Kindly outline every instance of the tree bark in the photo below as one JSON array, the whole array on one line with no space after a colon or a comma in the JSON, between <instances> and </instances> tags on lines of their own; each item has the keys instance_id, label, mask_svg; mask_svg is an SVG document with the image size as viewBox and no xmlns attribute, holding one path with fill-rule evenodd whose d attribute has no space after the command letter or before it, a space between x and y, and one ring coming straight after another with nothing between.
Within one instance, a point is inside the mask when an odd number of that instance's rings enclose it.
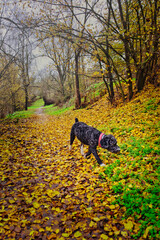
<instances>
[{"instance_id":1,"label":"tree bark","mask_svg":"<svg viewBox=\"0 0 160 240\"><path fill-rule=\"evenodd\" d=\"M114 99L114 95L113 80L113 76L111 70L111 66L109 58L109 45L108 34L106 34L106 48L107 56L106 54L107 68L109 81L110 91L110 100L111 104L113 103ZM110 2L108 8L108 24L107 29L109 33L110 20L111 14L110 15L111 10L110 7L112 0L110 0Z\"/></svg>"},{"instance_id":2,"label":"tree bark","mask_svg":"<svg viewBox=\"0 0 160 240\"><path fill-rule=\"evenodd\" d=\"M79 81L79 61L80 51L82 50L78 49L76 50L75 51L75 81L76 85L75 83L76 89L76 95L75 108L78 109L81 107L81 98L80 94Z\"/></svg>"},{"instance_id":3,"label":"tree bark","mask_svg":"<svg viewBox=\"0 0 160 240\"><path fill-rule=\"evenodd\" d=\"M128 87L129 93L129 100L131 100L133 95L132 82L132 74L130 64L130 53L129 49L128 34L127 36L129 26L128 19L128 4L126 0L126 21L123 14L123 12L121 2L121 0L117 0L118 2L119 9L121 20L123 26L124 32L124 37L122 38L124 45L125 52L125 56L126 68L127 68L126 73L126 79L128 80L129 88Z\"/></svg>"}]
</instances>

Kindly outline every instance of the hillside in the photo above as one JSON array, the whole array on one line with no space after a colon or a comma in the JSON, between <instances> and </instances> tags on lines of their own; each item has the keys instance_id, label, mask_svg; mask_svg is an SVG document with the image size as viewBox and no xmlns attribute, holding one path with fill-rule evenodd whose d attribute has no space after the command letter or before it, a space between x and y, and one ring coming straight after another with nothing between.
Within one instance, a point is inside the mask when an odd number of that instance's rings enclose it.
<instances>
[{"instance_id":1,"label":"hillside","mask_svg":"<svg viewBox=\"0 0 160 240\"><path fill-rule=\"evenodd\" d=\"M1 134L0 147L1 151L0 164L0 174L2 179L0 185L1 203L0 232L3 239L56 239L60 240L69 239L138 239L160 239L159 228L160 224L159 215L160 192L159 181L160 167L159 163L160 123L159 115L160 107L160 89L149 86L140 93L130 102L113 107L108 102L105 95L95 103L84 109L68 111L60 115L50 116L42 113L26 119L12 120L4 120L0 122ZM88 160L80 155L80 143L76 138L71 153L68 149L71 125L75 122L75 117L107 134L111 133L115 136L122 151L118 156L98 147L99 155L107 167L99 167L93 155Z\"/></svg>"}]
</instances>

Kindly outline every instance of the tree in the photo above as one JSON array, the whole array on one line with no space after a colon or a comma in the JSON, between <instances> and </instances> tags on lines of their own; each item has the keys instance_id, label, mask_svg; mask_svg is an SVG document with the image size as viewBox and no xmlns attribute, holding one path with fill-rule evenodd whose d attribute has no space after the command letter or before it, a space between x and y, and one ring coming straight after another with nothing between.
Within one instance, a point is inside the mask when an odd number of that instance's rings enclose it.
<instances>
[{"instance_id":1,"label":"tree","mask_svg":"<svg viewBox=\"0 0 160 240\"><path fill-rule=\"evenodd\" d=\"M26 34L23 30L22 32L19 36L19 48L18 61L18 65L20 69L21 73L20 74L22 81L24 91L25 95L25 110L29 109L28 108L29 94L29 87L31 83L29 73L29 67L31 63L31 50L29 53L29 42L28 35L26 38Z\"/></svg>"},{"instance_id":2,"label":"tree","mask_svg":"<svg viewBox=\"0 0 160 240\"><path fill-rule=\"evenodd\" d=\"M57 86L54 86L57 88L53 89L58 92L60 94L59 99L66 99L64 98L68 97L67 88L67 82L66 84L69 68L72 51L71 45L65 40L56 36L52 35L52 37L46 40L45 41L46 37L45 35L43 36L41 36L41 40L43 43L44 51L44 55L45 55L50 59L52 60L53 65L51 64L50 68L52 68L52 71L50 71L53 82L57 83ZM58 77L56 73L55 75L55 70L58 74ZM52 33L53 32L50 32L50 36Z\"/></svg>"},{"instance_id":3,"label":"tree","mask_svg":"<svg viewBox=\"0 0 160 240\"><path fill-rule=\"evenodd\" d=\"M10 67L10 65L14 63L14 66L18 67L19 78L21 81L21 87L24 91L25 97L25 109L27 110L28 106L29 96L29 88L31 85L31 79L29 71L30 71L30 66L32 59L32 49L35 44L33 42L32 29L27 27L27 16L26 12L23 12L21 7L22 7L20 2L12 1L8 4L4 1L2 1L2 10L0 20L0 22L3 27L1 38L1 52L5 58L5 55L9 60L0 72L0 77L6 74L6 70ZM22 12L24 14L17 14ZM15 83L16 85L16 78ZM17 8L14 7L17 6Z\"/></svg>"}]
</instances>

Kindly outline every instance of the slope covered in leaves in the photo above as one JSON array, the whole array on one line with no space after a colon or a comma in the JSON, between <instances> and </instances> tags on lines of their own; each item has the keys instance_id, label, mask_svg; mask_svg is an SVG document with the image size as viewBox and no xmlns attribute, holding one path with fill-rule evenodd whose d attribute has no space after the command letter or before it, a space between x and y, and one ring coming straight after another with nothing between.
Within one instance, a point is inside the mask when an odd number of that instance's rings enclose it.
<instances>
[{"instance_id":1,"label":"slope covered in leaves","mask_svg":"<svg viewBox=\"0 0 160 240\"><path fill-rule=\"evenodd\" d=\"M27 119L7 121L1 121L1 134L0 147L1 151L0 162L1 189L0 208L0 239L56 239L60 240L69 239L149 239L159 239L159 233L159 173L160 169L159 162L159 145L160 139L159 132L159 89L154 89L150 88L130 102L114 108L109 106L105 96L95 104L85 109L68 112L59 116L48 116L43 113ZM111 133L117 138L118 143L122 150L120 155L116 155L99 148L98 149L100 157L107 166L103 168L98 166L93 156L89 159L84 159L80 153L80 142L75 140L72 151L68 150L70 130L75 118L97 128L106 134Z\"/></svg>"}]
</instances>

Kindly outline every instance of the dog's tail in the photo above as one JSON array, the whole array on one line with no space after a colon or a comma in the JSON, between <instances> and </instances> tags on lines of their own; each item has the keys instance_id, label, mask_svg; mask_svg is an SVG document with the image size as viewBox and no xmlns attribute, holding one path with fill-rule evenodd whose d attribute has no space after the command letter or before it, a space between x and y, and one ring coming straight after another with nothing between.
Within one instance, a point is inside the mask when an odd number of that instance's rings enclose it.
<instances>
[{"instance_id":1,"label":"dog's tail","mask_svg":"<svg viewBox=\"0 0 160 240\"><path fill-rule=\"evenodd\" d=\"M77 117L76 119L75 117L75 122L79 122Z\"/></svg>"}]
</instances>

